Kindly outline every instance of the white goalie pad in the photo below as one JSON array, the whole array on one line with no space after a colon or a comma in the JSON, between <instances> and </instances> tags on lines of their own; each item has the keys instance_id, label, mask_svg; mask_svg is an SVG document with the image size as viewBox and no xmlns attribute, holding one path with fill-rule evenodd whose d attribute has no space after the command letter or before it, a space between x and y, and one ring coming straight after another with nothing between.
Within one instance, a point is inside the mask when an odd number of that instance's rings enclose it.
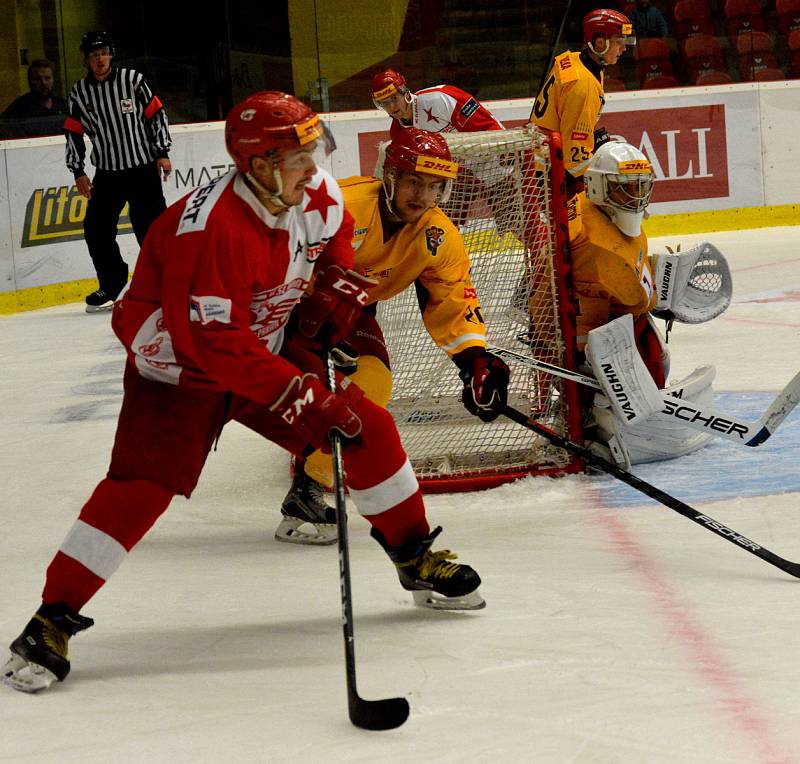
<instances>
[{"instance_id":1,"label":"white goalie pad","mask_svg":"<svg viewBox=\"0 0 800 764\"><path fill-rule=\"evenodd\" d=\"M726 258L716 247L708 242L704 242L685 252L658 253L653 255L655 287L657 294L656 315L663 312L667 318L673 318L680 322L692 324L709 321L724 312L730 305L732 293L732 277Z\"/></svg>"},{"instance_id":2,"label":"white goalie pad","mask_svg":"<svg viewBox=\"0 0 800 764\"><path fill-rule=\"evenodd\" d=\"M636 348L633 333L633 317L627 314L589 332L586 347L586 356L599 383L617 417L630 424L639 423L661 409L662 405L660 393Z\"/></svg>"},{"instance_id":3,"label":"white goalie pad","mask_svg":"<svg viewBox=\"0 0 800 764\"><path fill-rule=\"evenodd\" d=\"M599 393L595 397L592 413L598 432L599 439L608 445L616 461L622 466L671 459L691 453L703 447L712 439L712 435L687 427L673 417L657 412L644 422L631 426L616 416L607 397ZM715 375L715 367L705 366L696 369L684 379L667 387L663 392L693 403L703 408L710 408L713 404L713 392L712 385Z\"/></svg>"}]
</instances>

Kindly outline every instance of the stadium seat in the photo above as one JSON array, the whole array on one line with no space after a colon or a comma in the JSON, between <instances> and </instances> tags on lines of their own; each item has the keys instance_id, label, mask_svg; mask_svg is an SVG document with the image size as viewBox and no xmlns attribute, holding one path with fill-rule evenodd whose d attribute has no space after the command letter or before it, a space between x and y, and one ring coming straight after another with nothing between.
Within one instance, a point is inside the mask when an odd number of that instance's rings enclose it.
<instances>
[{"instance_id":1,"label":"stadium seat","mask_svg":"<svg viewBox=\"0 0 800 764\"><path fill-rule=\"evenodd\" d=\"M790 31L788 38L789 60L789 66L790 74L794 77L800 77L800 28Z\"/></svg>"},{"instance_id":2,"label":"stadium seat","mask_svg":"<svg viewBox=\"0 0 800 764\"><path fill-rule=\"evenodd\" d=\"M669 48L665 40L660 38L645 38L637 42L636 51L636 76L640 84L647 78L663 75L673 75L673 70Z\"/></svg>"},{"instance_id":3,"label":"stadium seat","mask_svg":"<svg viewBox=\"0 0 800 764\"><path fill-rule=\"evenodd\" d=\"M733 40L742 32L751 30L764 31L766 27L762 12L761 0L726 0L724 7L725 25L726 34Z\"/></svg>"},{"instance_id":4,"label":"stadium seat","mask_svg":"<svg viewBox=\"0 0 800 764\"><path fill-rule=\"evenodd\" d=\"M693 82L701 71L728 71L721 43L718 38L708 35L697 35L686 39L683 46L683 52L689 81Z\"/></svg>"},{"instance_id":5,"label":"stadium seat","mask_svg":"<svg viewBox=\"0 0 800 764\"><path fill-rule=\"evenodd\" d=\"M735 41L735 48L737 56L736 64L740 74L740 78L745 81L752 81L755 72L769 68L778 68L778 62L774 53L772 37L767 33L762 31L747 31L739 34Z\"/></svg>"},{"instance_id":6,"label":"stadium seat","mask_svg":"<svg viewBox=\"0 0 800 764\"><path fill-rule=\"evenodd\" d=\"M612 77L604 77L603 89L605 93L622 91L626 90L626 86L624 80L619 79Z\"/></svg>"},{"instance_id":7,"label":"stadium seat","mask_svg":"<svg viewBox=\"0 0 800 764\"><path fill-rule=\"evenodd\" d=\"M674 76L668 75L661 75L646 79L642 84L642 89L652 89L669 88L678 86L678 81Z\"/></svg>"},{"instance_id":8,"label":"stadium seat","mask_svg":"<svg viewBox=\"0 0 800 764\"><path fill-rule=\"evenodd\" d=\"M785 73L779 68L774 68L770 67L755 72L753 79L755 81L777 81L786 79Z\"/></svg>"},{"instance_id":9,"label":"stadium seat","mask_svg":"<svg viewBox=\"0 0 800 764\"><path fill-rule=\"evenodd\" d=\"M723 84L731 84L733 81L729 74L726 72L711 70L699 72L695 79L693 84L700 86Z\"/></svg>"},{"instance_id":10,"label":"stadium seat","mask_svg":"<svg viewBox=\"0 0 800 764\"><path fill-rule=\"evenodd\" d=\"M707 0L678 0L673 9L673 14L676 38L682 39L699 34L714 34L714 27L711 18L711 10Z\"/></svg>"},{"instance_id":11,"label":"stadium seat","mask_svg":"<svg viewBox=\"0 0 800 764\"><path fill-rule=\"evenodd\" d=\"M776 14L776 24L778 33L783 37L787 37L791 32L800 28L800 0L776 0L775 8Z\"/></svg>"}]
</instances>

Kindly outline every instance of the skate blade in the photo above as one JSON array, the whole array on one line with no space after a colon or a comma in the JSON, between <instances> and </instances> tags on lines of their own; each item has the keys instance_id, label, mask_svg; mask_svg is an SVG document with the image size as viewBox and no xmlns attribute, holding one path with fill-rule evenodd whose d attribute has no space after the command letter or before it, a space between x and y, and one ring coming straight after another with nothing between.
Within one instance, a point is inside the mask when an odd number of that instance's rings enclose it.
<instances>
[{"instance_id":1,"label":"skate blade","mask_svg":"<svg viewBox=\"0 0 800 764\"><path fill-rule=\"evenodd\" d=\"M95 306L85 305L85 312L90 314L97 313L111 312L115 303L111 302L100 306Z\"/></svg>"},{"instance_id":2,"label":"skate blade","mask_svg":"<svg viewBox=\"0 0 800 764\"><path fill-rule=\"evenodd\" d=\"M275 533L276 540L288 543L307 545L317 545L322 546L334 544L338 540L336 524L315 524L295 518L283 517ZM314 528L314 534L300 528Z\"/></svg>"},{"instance_id":3,"label":"skate blade","mask_svg":"<svg viewBox=\"0 0 800 764\"><path fill-rule=\"evenodd\" d=\"M486 603L480 594L477 589L469 594L458 597L446 597L430 591L415 590L412 593L415 605L436 610L477 610L485 608Z\"/></svg>"},{"instance_id":4,"label":"skate blade","mask_svg":"<svg viewBox=\"0 0 800 764\"><path fill-rule=\"evenodd\" d=\"M1 681L16 690L28 693L36 693L49 688L58 678L48 669L38 664L29 662L20 656L13 654L3 667L0 677Z\"/></svg>"}]
</instances>

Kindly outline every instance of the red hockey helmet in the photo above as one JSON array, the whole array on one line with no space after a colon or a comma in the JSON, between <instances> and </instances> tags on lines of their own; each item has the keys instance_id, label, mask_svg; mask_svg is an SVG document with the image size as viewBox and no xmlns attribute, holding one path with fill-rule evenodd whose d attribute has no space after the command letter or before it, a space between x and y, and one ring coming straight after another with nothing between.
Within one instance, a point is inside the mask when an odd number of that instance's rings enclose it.
<instances>
[{"instance_id":1,"label":"red hockey helmet","mask_svg":"<svg viewBox=\"0 0 800 764\"><path fill-rule=\"evenodd\" d=\"M251 95L232 108L226 118L225 131L226 146L239 171L243 173L249 172L252 158L265 156L280 149L287 150L304 146L323 135L323 128L319 118L308 106L291 95L276 91L263 91Z\"/></svg>"},{"instance_id":2,"label":"red hockey helmet","mask_svg":"<svg viewBox=\"0 0 800 764\"><path fill-rule=\"evenodd\" d=\"M390 98L397 94L405 96L410 93L403 75L392 69L387 69L374 75L372 79L371 89L373 101L377 108L381 108L381 102Z\"/></svg>"},{"instance_id":3,"label":"red hockey helmet","mask_svg":"<svg viewBox=\"0 0 800 764\"><path fill-rule=\"evenodd\" d=\"M458 171L458 164L452 160L446 141L438 134L415 128L408 128L401 131L387 147L384 165L399 170L436 175L448 180L454 179Z\"/></svg>"},{"instance_id":4,"label":"red hockey helmet","mask_svg":"<svg viewBox=\"0 0 800 764\"><path fill-rule=\"evenodd\" d=\"M591 11L583 18L583 28L584 42L593 43L598 36L607 39L615 37L623 37L626 45L634 45L636 41L631 21L627 16L615 10L603 8Z\"/></svg>"}]
</instances>

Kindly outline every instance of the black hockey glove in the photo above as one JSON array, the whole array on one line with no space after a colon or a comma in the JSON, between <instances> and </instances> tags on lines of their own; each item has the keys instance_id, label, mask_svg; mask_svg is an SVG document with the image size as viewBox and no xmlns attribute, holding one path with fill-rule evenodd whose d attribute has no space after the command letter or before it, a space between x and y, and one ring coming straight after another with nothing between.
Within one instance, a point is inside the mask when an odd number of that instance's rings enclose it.
<instances>
[{"instance_id":1,"label":"black hockey glove","mask_svg":"<svg viewBox=\"0 0 800 764\"><path fill-rule=\"evenodd\" d=\"M502 408L507 402L507 393L510 376L509 368L503 360L481 348L470 348L454 356L454 360L459 367L459 375L464 385L462 401L467 410L485 422L491 422L499 416Z\"/></svg>"},{"instance_id":2,"label":"black hockey glove","mask_svg":"<svg viewBox=\"0 0 800 764\"><path fill-rule=\"evenodd\" d=\"M594 151L596 152L599 147L612 140L611 136L610 136L605 127L599 127L594 130L593 134L594 140Z\"/></svg>"}]
</instances>

